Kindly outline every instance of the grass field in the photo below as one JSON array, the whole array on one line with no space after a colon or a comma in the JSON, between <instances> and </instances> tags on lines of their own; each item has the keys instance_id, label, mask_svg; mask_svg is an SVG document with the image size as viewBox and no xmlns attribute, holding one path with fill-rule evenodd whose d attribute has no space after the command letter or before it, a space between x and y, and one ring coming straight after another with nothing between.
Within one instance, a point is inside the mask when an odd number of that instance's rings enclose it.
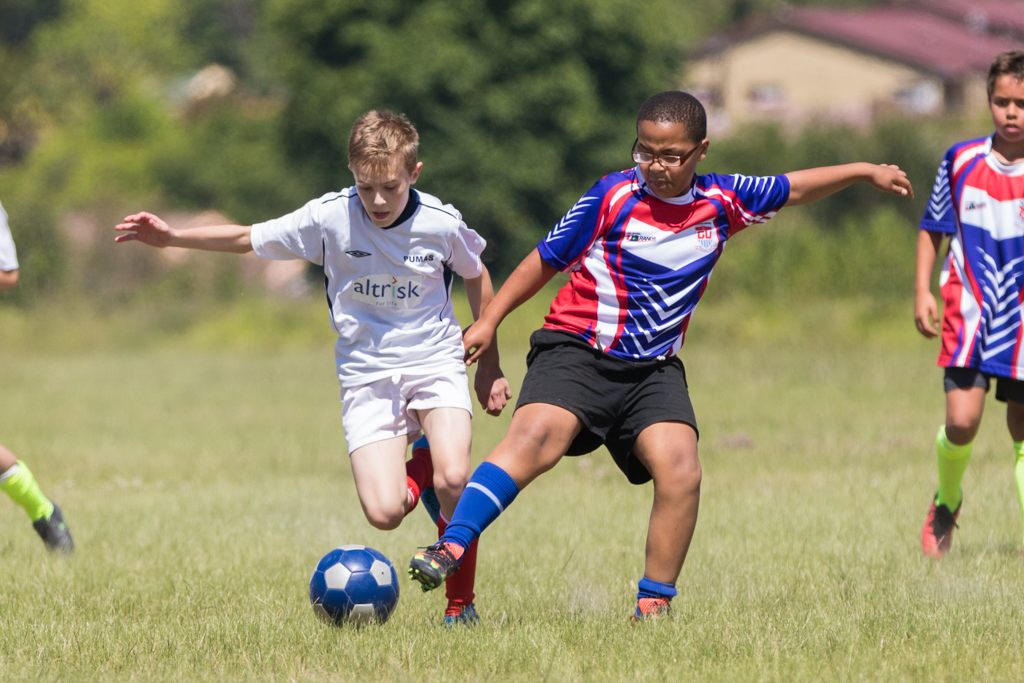
<instances>
[{"instance_id":1,"label":"grass field","mask_svg":"<svg viewBox=\"0 0 1024 683\"><path fill-rule=\"evenodd\" d=\"M699 310L683 355L701 430L700 451L705 473L700 519L670 621L633 626L627 622L641 570L651 488L629 486L604 451L564 462L525 491L482 539L477 602L485 623L474 631L440 629L441 592L423 595L404 577L398 610L388 625L357 630L325 627L313 616L306 595L308 577L320 555L342 543L363 543L379 548L402 570L416 547L432 540L430 520L418 510L394 533L377 532L362 519L345 453L327 317L318 301L297 306L253 303L232 311L161 316L151 311L99 319L0 311L0 440L27 460L47 492L63 506L79 547L72 559L48 557L19 508L0 500L0 678L7 680L219 680L223 679L452 681L471 680L1019 680L1024 669L1024 561L1021 557L1021 518L1012 481L1012 452L1000 408L992 399L965 483L966 503L952 554L940 564L921 557L918 534L935 483L933 441L943 408L935 346L916 340L905 310L878 313L869 302L806 303L767 308L752 302L720 301ZM540 320L535 306L504 326L504 367L518 388L527 334ZM480 461L503 434L508 413L500 418L475 417L474 460Z\"/></svg>"}]
</instances>

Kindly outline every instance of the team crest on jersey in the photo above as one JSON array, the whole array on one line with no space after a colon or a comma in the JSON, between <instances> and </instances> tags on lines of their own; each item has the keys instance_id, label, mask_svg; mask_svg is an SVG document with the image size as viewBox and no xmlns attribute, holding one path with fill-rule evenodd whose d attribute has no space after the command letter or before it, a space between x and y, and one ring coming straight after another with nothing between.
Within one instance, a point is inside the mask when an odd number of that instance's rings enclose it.
<instances>
[{"instance_id":1,"label":"team crest on jersey","mask_svg":"<svg viewBox=\"0 0 1024 683\"><path fill-rule=\"evenodd\" d=\"M695 232L697 240L697 250L707 252L714 251L717 245L717 230L712 221L695 226Z\"/></svg>"},{"instance_id":2,"label":"team crest on jersey","mask_svg":"<svg viewBox=\"0 0 1024 683\"><path fill-rule=\"evenodd\" d=\"M421 303L423 295L423 282L420 276L396 276L388 274L382 274L359 278L352 285L352 295L354 299L378 308L389 308L394 309L415 307Z\"/></svg>"},{"instance_id":3,"label":"team crest on jersey","mask_svg":"<svg viewBox=\"0 0 1024 683\"><path fill-rule=\"evenodd\" d=\"M372 255L369 253L364 251L356 250L349 250L351 251L346 251L346 255L347 254L356 258L361 258L366 257Z\"/></svg>"}]
</instances>

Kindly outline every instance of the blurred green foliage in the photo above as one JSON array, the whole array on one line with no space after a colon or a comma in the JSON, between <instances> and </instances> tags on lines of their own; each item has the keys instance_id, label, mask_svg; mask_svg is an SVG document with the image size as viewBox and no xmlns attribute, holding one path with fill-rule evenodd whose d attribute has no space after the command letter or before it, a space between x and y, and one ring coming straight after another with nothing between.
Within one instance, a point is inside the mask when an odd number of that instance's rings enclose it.
<instances>
[{"instance_id":1,"label":"blurred green foliage","mask_svg":"<svg viewBox=\"0 0 1024 683\"><path fill-rule=\"evenodd\" d=\"M636 111L643 98L677 84L685 51L733 20L784 6L776 0L730 0L716 4L688 0L650 0L639 7L611 0L72 0L0 0L0 198L9 214L22 265L21 285L0 300L27 303L55 294L85 294L109 306L132 296L230 298L242 295L231 266L202 266L202 272L161 266L151 258L103 244L84 252L68 238L68 216L87 216L95 224L110 225L133 210L215 209L244 224L288 213L313 197L351 184L345 151L351 121L370 108L402 110L418 125L425 168L418 187L454 204L490 244L485 256L498 278L508 273L561 215L600 175L626 167ZM714 144L701 170L758 174L856 160L896 163L907 169L919 195L912 203L858 187L781 218L730 248L712 291L726 287L760 296L779 295L811 285L817 291L842 293L850 285L885 297L907 283L913 260L892 246L911 239L941 153L954 140L983 132L987 125L892 120L869 132L813 126L794 138L771 126L752 127ZM201 99L188 97L191 77L212 62L230 67L237 80L232 91ZM138 285L156 272L168 282ZM882 278L876 264L895 259Z\"/></svg>"}]
</instances>

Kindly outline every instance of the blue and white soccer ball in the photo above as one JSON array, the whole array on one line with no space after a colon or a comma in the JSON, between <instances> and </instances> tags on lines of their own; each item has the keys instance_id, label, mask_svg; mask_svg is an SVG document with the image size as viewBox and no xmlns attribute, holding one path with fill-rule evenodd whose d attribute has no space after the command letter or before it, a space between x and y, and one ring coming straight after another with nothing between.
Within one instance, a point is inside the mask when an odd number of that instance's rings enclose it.
<instances>
[{"instance_id":1,"label":"blue and white soccer ball","mask_svg":"<svg viewBox=\"0 0 1024 683\"><path fill-rule=\"evenodd\" d=\"M329 552L319 562L310 579L309 596L314 612L323 620L336 625L347 623L359 625L373 621L384 623L396 607L399 596L399 584L397 574L391 562L380 551L360 545L345 545Z\"/></svg>"}]
</instances>

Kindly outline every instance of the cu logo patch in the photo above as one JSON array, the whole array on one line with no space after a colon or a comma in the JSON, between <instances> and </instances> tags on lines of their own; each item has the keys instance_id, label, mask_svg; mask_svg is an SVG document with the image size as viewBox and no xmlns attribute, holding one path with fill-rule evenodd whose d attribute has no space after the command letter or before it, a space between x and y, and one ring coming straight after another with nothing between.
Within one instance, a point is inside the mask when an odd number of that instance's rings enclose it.
<instances>
[{"instance_id":1,"label":"cu logo patch","mask_svg":"<svg viewBox=\"0 0 1024 683\"><path fill-rule=\"evenodd\" d=\"M696 227L697 246L700 251L711 251L715 248L717 240L717 231L713 226L704 225Z\"/></svg>"}]
</instances>

